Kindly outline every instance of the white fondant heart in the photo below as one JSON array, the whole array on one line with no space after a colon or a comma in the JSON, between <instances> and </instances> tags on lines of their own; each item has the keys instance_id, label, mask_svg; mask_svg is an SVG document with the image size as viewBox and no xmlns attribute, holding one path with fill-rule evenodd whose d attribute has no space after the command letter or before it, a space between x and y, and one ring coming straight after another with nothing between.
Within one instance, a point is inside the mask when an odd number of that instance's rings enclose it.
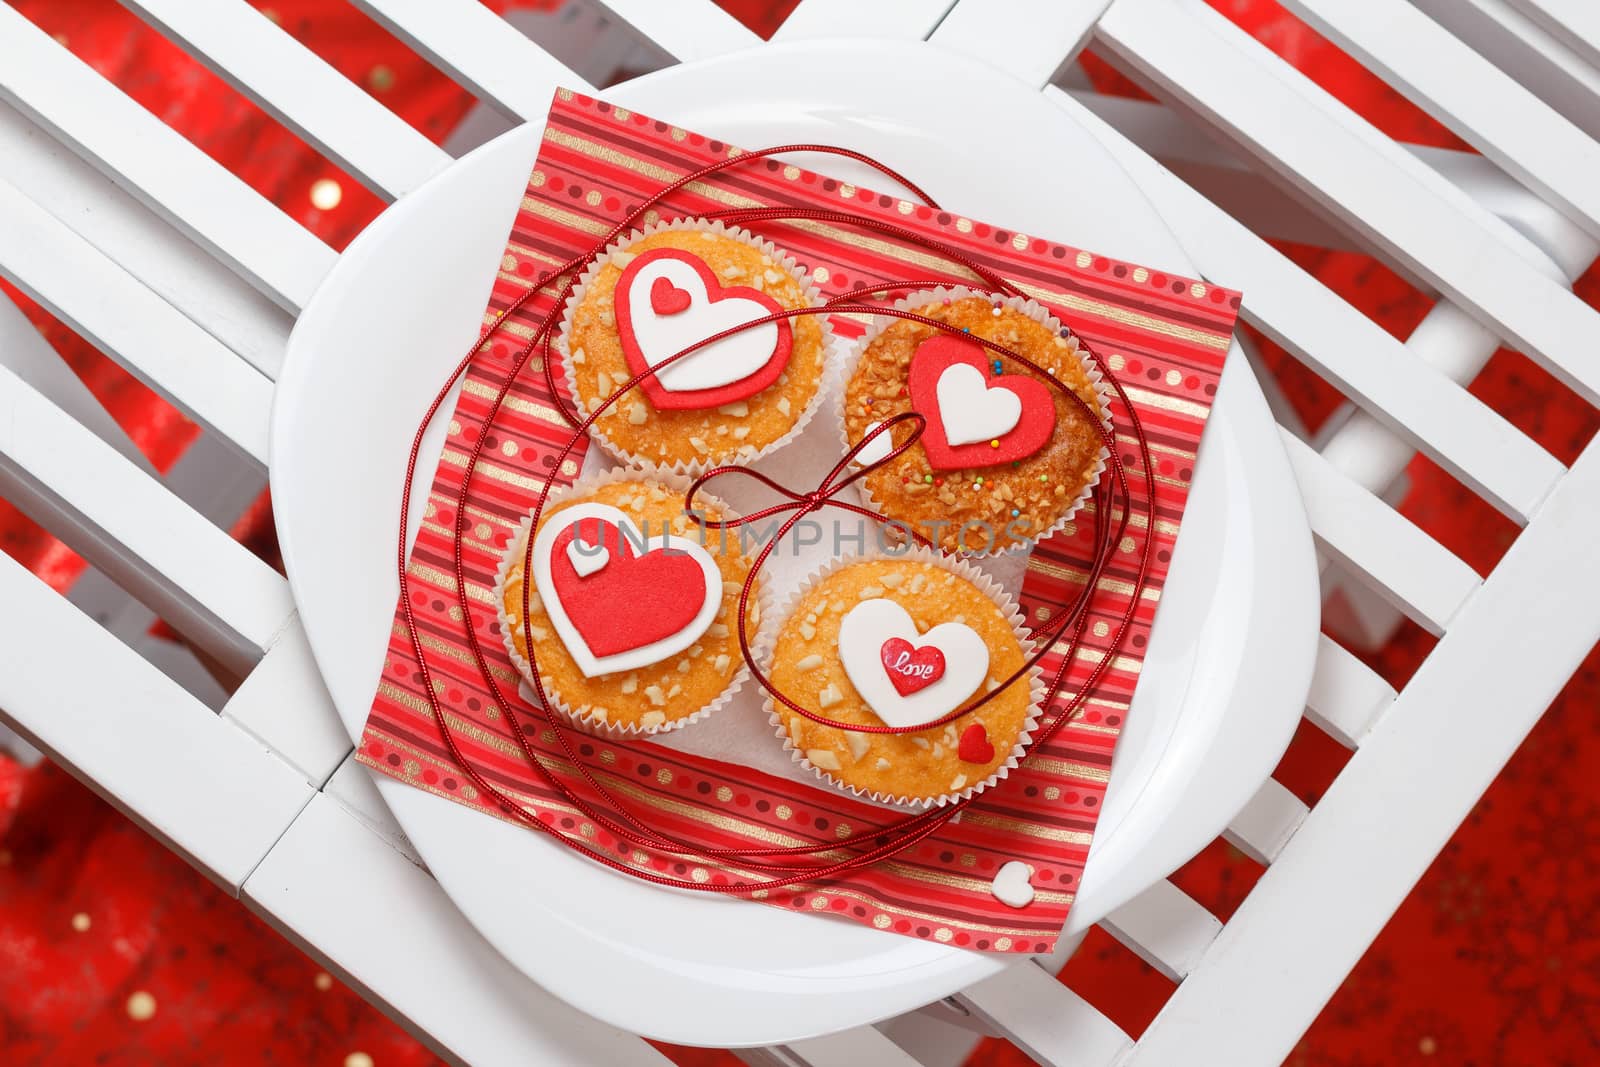
<instances>
[{"instance_id":1,"label":"white fondant heart","mask_svg":"<svg viewBox=\"0 0 1600 1067\"><path fill-rule=\"evenodd\" d=\"M713 622L722 602L722 577L714 558L695 539L676 536L666 530L652 534L647 541L632 520L616 507L596 503L582 503L563 510L540 529L533 548L533 572L535 585L554 629L581 672L587 677L643 668L691 647ZM605 656L594 655L566 612L557 593L551 569L552 544L561 533L583 519L599 519L617 526L630 545L645 545L637 551L640 555L662 549L689 554L699 565L705 581L705 597L702 606L687 626L675 633L648 644Z\"/></svg>"},{"instance_id":2,"label":"white fondant heart","mask_svg":"<svg viewBox=\"0 0 1600 1067\"><path fill-rule=\"evenodd\" d=\"M892 434L886 432L875 438L857 453L853 462L859 466L867 466L886 458L892 450L893 446ZM867 425L863 434L864 438L883 423L879 421L873 421Z\"/></svg>"},{"instance_id":3,"label":"white fondant heart","mask_svg":"<svg viewBox=\"0 0 1600 1067\"><path fill-rule=\"evenodd\" d=\"M946 368L940 375L935 387L940 419L949 445L956 446L992 440L1003 436L1015 428L1022 415L1021 398L1011 390L988 387L982 372L969 364L957 363Z\"/></svg>"},{"instance_id":4,"label":"white fondant heart","mask_svg":"<svg viewBox=\"0 0 1600 1067\"><path fill-rule=\"evenodd\" d=\"M727 330L767 316L771 311L756 300L726 295L712 303L704 280L690 262L664 255L646 262L634 275L628 288L629 310L633 334L643 358L653 367L694 343ZM773 357L778 341L778 324L771 322L737 333L698 350L657 373L657 381L663 390L681 392L711 389L742 380L757 372ZM651 299L651 288L662 278L691 295L688 309L663 315L655 313Z\"/></svg>"},{"instance_id":5,"label":"white fondant heart","mask_svg":"<svg viewBox=\"0 0 1600 1067\"><path fill-rule=\"evenodd\" d=\"M1020 861L1010 861L1003 865L998 871L992 881L991 892L995 898L1010 907L1020 909L1025 907L1033 901L1035 893L1030 881L1033 870L1031 866Z\"/></svg>"},{"instance_id":6,"label":"white fondant heart","mask_svg":"<svg viewBox=\"0 0 1600 1067\"><path fill-rule=\"evenodd\" d=\"M838 640L839 657L852 684L876 715L891 727L910 727L930 722L956 709L976 691L988 673L989 651L981 637L969 625L952 622L941 623L920 634L909 614L896 602L882 598L863 601L852 608L841 622ZM882 644L897 636L916 646L934 646L945 656L944 676L905 697L898 692L882 662Z\"/></svg>"},{"instance_id":7,"label":"white fondant heart","mask_svg":"<svg viewBox=\"0 0 1600 1067\"><path fill-rule=\"evenodd\" d=\"M609 551L604 544L592 545L575 536L566 549L568 557L579 577L587 577L603 569L609 561Z\"/></svg>"}]
</instances>

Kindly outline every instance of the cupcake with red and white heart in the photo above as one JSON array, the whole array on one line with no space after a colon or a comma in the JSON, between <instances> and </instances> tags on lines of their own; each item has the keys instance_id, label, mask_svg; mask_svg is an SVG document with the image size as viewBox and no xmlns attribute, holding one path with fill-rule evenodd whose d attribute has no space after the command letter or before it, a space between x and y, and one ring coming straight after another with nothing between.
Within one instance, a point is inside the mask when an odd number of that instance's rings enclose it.
<instances>
[{"instance_id":1,"label":"cupcake with red and white heart","mask_svg":"<svg viewBox=\"0 0 1600 1067\"><path fill-rule=\"evenodd\" d=\"M945 723L897 734L863 732L817 723L767 695L766 704L777 732L794 759L836 786L878 801L923 807L968 797L1006 776L1022 757L1037 724L1044 695L1043 677L1036 667L1010 682L1035 651L1016 605L994 581L970 564L919 547L899 553L837 561L813 575L764 629L758 652L773 686L807 710L841 723L902 728L934 723L992 693L988 702Z\"/></svg>"},{"instance_id":2,"label":"cupcake with red and white heart","mask_svg":"<svg viewBox=\"0 0 1600 1067\"><path fill-rule=\"evenodd\" d=\"M496 589L499 631L512 662L526 681L533 678L529 647L552 708L569 721L593 732L617 735L653 734L683 728L727 703L748 675L737 632L739 594L752 565L736 534L702 528L684 508L686 481L617 470L585 479L547 502L533 539L531 586L525 582L524 565L532 515L526 519L501 560ZM723 503L703 493L696 496L696 513L709 522L736 517ZM753 638L765 605L759 582L746 619ZM522 695L532 703L533 691L526 685Z\"/></svg>"},{"instance_id":3,"label":"cupcake with red and white heart","mask_svg":"<svg viewBox=\"0 0 1600 1067\"><path fill-rule=\"evenodd\" d=\"M1026 547L1068 524L1099 480L1109 456L1099 429L1111 429L1109 391L1073 333L1039 303L1019 297L993 298L970 289L953 287L918 292L893 305L951 326L957 335L914 321L884 316L858 342L841 409L841 429L846 448L862 440L873 427L897 414L914 410L927 419L923 434L911 448L858 483L868 504L910 527L944 549L987 555ZM1023 355L1064 384L1094 413L1094 418L1034 371L962 335L981 337ZM858 460L870 461L910 438L914 428L907 422L875 438Z\"/></svg>"},{"instance_id":4,"label":"cupcake with red and white heart","mask_svg":"<svg viewBox=\"0 0 1600 1067\"><path fill-rule=\"evenodd\" d=\"M650 225L613 244L584 270L567 304L559 340L561 367L578 409L587 416L636 375L667 360L694 343L785 310L820 306L824 300L807 272L775 246L739 228L701 219L682 219ZM792 439L809 423L820 402L831 333L825 314L806 314L750 326L681 357L621 395L594 423L593 433L613 454L634 465L692 473L720 463L753 461Z\"/></svg>"}]
</instances>

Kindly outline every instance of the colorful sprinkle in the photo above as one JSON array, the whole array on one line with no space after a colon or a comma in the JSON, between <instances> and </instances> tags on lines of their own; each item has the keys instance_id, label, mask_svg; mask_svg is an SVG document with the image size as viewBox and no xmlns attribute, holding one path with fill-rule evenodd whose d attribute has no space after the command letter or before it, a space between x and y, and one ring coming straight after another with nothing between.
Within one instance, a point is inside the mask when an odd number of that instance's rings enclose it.
<instances>
[{"instance_id":1,"label":"colorful sprinkle","mask_svg":"<svg viewBox=\"0 0 1600 1067\"><path fill-rule=\"evenodd\" d=\"M924 475L924 482L932 482L934 479L932 473Z\"/></svg>"},{"instance_id":2,"label":"colorful sprinkle","mask_svg":"<svg viewBox=\"0 0 1600 1067\"><path fill-rule=\"evenodd\" d=\"M995 317L1000 317L1002 313L1002 310L1000 306L997 305L992 308L992 315Z\"/></svg>"},{"instance_id":3,"label":"colorful sprinkle","mask_svg":"<svg viewBox=\"0 0 1600 1067\"><path fill-rule=\"evenodd\" d=\"M965 334L970 334L971 332L970 328L963 328L962 331Z\"/></svg>"},{"instance_id":4,"label":"colorful sprinkle","mask_svg":"<svg viewBox=\"0 0 1600 1067\"><path fill-rule=\"evenodd\" d=\"M1020 516L1020 509L1013 508L1010 513L1013 518Z\"/></svg>"},{"instance_id":5,"label":"colorful sprinkle","mask_svg":"<svg viewBox=\"0 0 1600 1067\"><path fill-rule=\"evenodd\" d=\"M991 439L991 448L999 448L999 443L997 439Z\"/></svg>"},{"instance_id":6,"label":"colorful sprinkle","mask_svg":"<svg viewBox=\"0 0 1600 1067\"><path fill-rule=\"evenodd\" d=\"M1063 338L1069 338L1071 334L1070 329L1063 327L1059 332L1059 336Z\"/></svg>"}]
</instances>

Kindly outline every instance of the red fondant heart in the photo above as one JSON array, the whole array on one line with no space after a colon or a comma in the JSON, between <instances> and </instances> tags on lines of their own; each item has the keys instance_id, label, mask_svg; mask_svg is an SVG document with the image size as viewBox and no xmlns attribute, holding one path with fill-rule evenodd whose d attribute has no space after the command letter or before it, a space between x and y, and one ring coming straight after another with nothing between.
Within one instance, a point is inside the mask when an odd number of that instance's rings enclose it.
<instances>
[{"instance_id":1,"label":"red fondant heart","mask_svg":"<svg viewBox=\"0 0 1600 1067\"><path fill-rule=\"evenodd\" d=\"M880 653L881 661L895 690L902 696L908 696L936 682L945 674L945 657L940 649L933 646L915 646L900 637L891 637L883 643Z\"/></svg>"},{"instance_id":2,"label":"red fondant heart","mask_svg":"<svg viewBox=\"0 0 1600 1067\"><path fill-rule=\"evenodd\" d=\"M636 332L636 312L631 298L632 283L641 270L661 258L673 258L692 266L703 282L707 304L715 304L731 297L757 302L770 314L784 310L780 304L761 290L743 286L723 286L708 264L690 252L664 246L639 254L624 269L615 287L615 320L626 363L632 375L644 373L652 367L641 348ZM793 331L787 319L775 322L776 338L771 355L755 371L737 380L711 388L674 391L663 388L657 376L642 378L639 387L657 410L681 410L713 408L747 398L772 385L785 369L793 346ZM694 310L696 295L662 277L650 285L651 310L658 316L682 314ZM658 297L670 301L666 310L657 304ZM679 293L687 303L678 308ZM672 290L668 293L660 287L663 281ZM657 360L673 354L656 354Z\"/></svg>"},{"instance_id":3,"label":"red fondant heart","mask_svg":"<svg viewBox=\"0 0 1600 1067\"><path fill-rule=\"evenodd\" d=\"M913 409L928 419L921 441L930 467L939 470L985 467L1022 460L1047 445L1055 427L1056 415L1050 386L1024 374L989 375L989 351L977 343L941 333L918 346L910 366L908 389ZM1016 394L1021 403L1021 415L1016 425L993 444L989 441L953 446L948 442L937 396L937 385L941 374L956 363L972 366L984 374L989 389L1004 389Z\"/></svg>"},{"instance_id":4,"label":"red fondant heart","mask_svg":"<svg viewBox=\"0 0 1600 1067\"><path fill-rule=\"evenodd\" d=\"M985 726L981 723L973 723L961 734L958 747L958 755L961 760L972 763L985 764L994 759L995 751L993 744L988 740Z\"/></svg>"},{"instance_id":5,"label":"red fondant heart","mask_svg":"<svg viewBox=\"0 0 1600 1067\"><path fill-rule=\"evenodd\" d=\"M671 280L665 277L658 277L651 286L650 296L652 309L659 315L670 315L679 313L688 309L691 303L691 294L686 290L674 285Z\"/></svg>"},{"instance_id":6,"label":"red fondant heart","mask_svg":"<svg viewBox=\"0 0 1600 1067\"><path fill-rule=\"evenodd\" d=\"M550 568L555 590L569 619L595 657L604 657L638 648L676 634L694 621L707 595L701 565L687 553L660 548L636 555L637 544L613 524L597 518L581 519L556 537L551 547ZM567 549L576 535L589 546L605 546L610 555L605 566L583 578L578 575Z\"/></svg>"}]
</instances>

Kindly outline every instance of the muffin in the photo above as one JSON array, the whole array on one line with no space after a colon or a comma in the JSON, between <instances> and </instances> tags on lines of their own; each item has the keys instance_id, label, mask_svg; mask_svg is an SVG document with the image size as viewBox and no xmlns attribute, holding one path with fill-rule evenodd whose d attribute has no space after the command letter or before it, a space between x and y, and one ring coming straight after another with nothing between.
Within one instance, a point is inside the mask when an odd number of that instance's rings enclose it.
<instances>
[{"instance_id":1,"label":"muffin","mask_svg":"<svg viewBox=\"0 0 1600 1067\"><path fill-rule=\"evenodd\" d=\"M1034 650L1013 604L990 579L968 564L919 548L897 555L838 562L811 577L764 636L761 654L774 687L813 713L844 723L904 728L935 721L993 691L1022 666ZM768 696L767 706L776 730L796 760L837 786L876 800L919 806L941 804L974 794L1005 775L1020 760L1037 722L1044 687L1036 668L1003 689L986 704L945 724L899 734L864 733L815 723Z\"/></svg>"},{"instance_id":2,"label":"muffin","mask_svg":"<svg viewBox=\"0 0 1600 1067\"><path fill-rule=\"evenodd\" d=\"M650 225L611 246L585 270L568 302L559 341L563 372L578 408L586 416L636 374L667 359L694 342L783 309L819 306L823 299L807 274L772 244L719 222L688 219ZM798 316L750 328L702 348L665 367L617 399L594 424L594 433L609 450L630 464L694 473L721 462L748 462L792 439L810 420L819 403L831 333L824 314Z\"/></svg>"},{"instance_id":3,"label":"muffin","mask_svg":"<svg viewBox=\"0 0 1600 1067\"><path fill-rule=\"evenodd\" d=\"M860 484L868 503L949 551L989 554L1025 547L1066 524L1088 496L1109 458L1097 425L1069 397L1014 360L923 323L894 318L867 333L858 344L842 407L842 431L846 448L860 441L875 424L914 409L928 419L922 438L902 455L869 473ZM894 305L1014 350L1050 372L1095 412L1101 427L1110 428L1108 397L1099 374L1081 354L1078 339L1038 303L1015 297L997 300L967 289L950 288L917 293ZM867 446L877 456L909 439L914 426L902 423Z\"/></svg>"},{"instance_id":4,"label":"muffin","mask_svg":"<svg viewBox=\"0 0 1600 1067\"><path fill-rule=\"evenodd\" d=\"M702 530L684 510L684 484L618 471L582 481L546 504L534 541L534 584L530 590L526 633L522 624L523 568L531 514L502 558L495 595L502 637L514 666L531 682L528 642L531 636L535 662L552 707L575 725L606 734L651 734L682 728L728 702L747 674L736 630L738 595L752 565L737 536ZM711 521L734 516L722 503L701 493L697 508ZM760 587L746 617L752 636L761 618Z\"/></svg>"}]
</instances>

